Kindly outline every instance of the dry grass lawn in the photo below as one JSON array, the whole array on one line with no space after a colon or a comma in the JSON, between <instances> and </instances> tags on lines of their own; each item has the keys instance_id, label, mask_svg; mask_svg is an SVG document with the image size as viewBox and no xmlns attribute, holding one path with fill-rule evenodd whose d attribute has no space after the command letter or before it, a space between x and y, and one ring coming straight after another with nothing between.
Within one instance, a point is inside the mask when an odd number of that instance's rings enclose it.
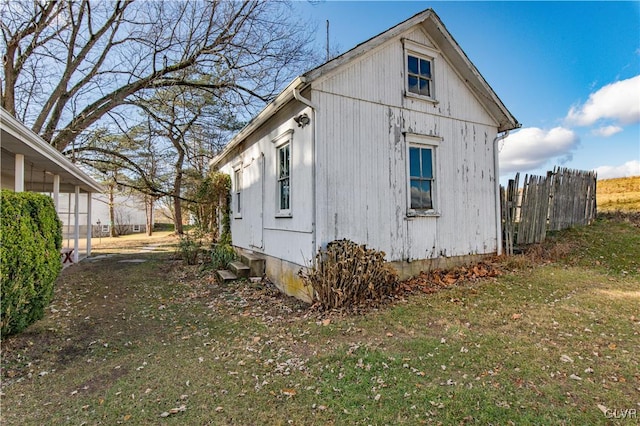
<instances>
[{"instance_id":1,"label":"dry grass lawn","mask_svg":"<svg viewBox=\"0 0 640 426\"><path fill-rule=\"evenodd\" d=\"M58 280L55 297L44 318L19 335L2 338L2 405L0 423L10 425L72 424L79 425L234 424L238 425L331 424L456 424L579 425L637 424L640 407L640 224L614 215L589 227L560 233L528 255L502 261L503 274L496 278L463 282L430 294L419 293L400 296L380 307L354 315L319 312L274 290L268 283L237 282L223 287L214 281L210 270L185 265L176 256L176 238L159 234L152 239L123 238L98 244L94 258L65 269Z\"/></svg>"},{"instance_id":2,"label":"dry grass lawn","mask_svg":"<svg viewBox=\"0 0 640 426\"><path fill-rule=\"evenodd\" d=\"M601 211L611 211L615 210L630 211L640 211L640 176L620 178L597 181L597 208Z\"/></svg>"}]
</instances>

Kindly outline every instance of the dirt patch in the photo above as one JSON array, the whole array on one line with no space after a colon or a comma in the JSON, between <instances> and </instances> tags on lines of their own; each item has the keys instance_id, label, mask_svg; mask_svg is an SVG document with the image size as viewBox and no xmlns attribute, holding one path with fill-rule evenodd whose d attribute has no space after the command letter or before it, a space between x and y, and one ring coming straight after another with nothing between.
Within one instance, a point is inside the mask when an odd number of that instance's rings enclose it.
<instances>
[{"instance_id":1,"label":"dirt patch","mask_svg":"<svg viewBox=\"0 0 640 426\"><path fill-rule=\"evenodd\" d=\"M52 303L47 307L44 318L17 335L2 337L0 376L5 387L17 382L54 371L62 371L92 355L98 349L105 350L110 345L146 338L154 333L139 324L144 324L137 311L141 300L154 296L151 289L147 289L143 280L133 274L141 263L118 263L128 258L118 255L113 255L94 261L85 261L64 270L58 278ZM144 260L144 264L163 255L168 258L168 254L137 254L135 259ZM157 274L166 274L167 269L163 260Z\"/></svg>"},{"instance_id":2,"label":"dirt patch","mask_svg":"<svg viewBox=\"0 0 640 426\"><path fill-rule=\"evenodd\" d=\"M77 389L69 389L68 394L73 394L74 390L80 393L87 393L92 394L103 390L109 387L109 386L120 378L125 376L130 372L130 368L121 367L112 369L107 373L98 374L78 386Z\"/></svg>"}]
</instances>

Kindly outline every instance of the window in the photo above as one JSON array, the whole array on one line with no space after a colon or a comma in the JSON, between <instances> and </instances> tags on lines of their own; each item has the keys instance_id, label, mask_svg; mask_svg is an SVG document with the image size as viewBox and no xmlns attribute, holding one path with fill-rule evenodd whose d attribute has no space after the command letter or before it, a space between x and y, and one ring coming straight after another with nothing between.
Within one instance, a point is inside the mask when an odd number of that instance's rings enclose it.
<instances>
[{"instance_id":1,"label":"window","mask_svg":"<svg viewBox=\"0 0 640 426\"><path fill-rule=\"evenodd\" d=\"M409 149L410 177L410 208L413 210L433 210L433 148L411 147Z\"/></svg>"},{"instance_id":2,"label":"window","mask_svg":"<svg viewBox=\"0 0 640 426\"><path fill-rule=\"evenodd\" d=\"M285 145L280 146L277 150L278 165L277 170L278 201L278 208L281 212L290 211L290 168L291 162L290 147L290 143L286 143Z\"/></svg>"},{"instance_id":3,"label":"window","mask_svg":"<svg viewBox=\"0 0 640 426\"><path fill-rule=\"evenodd\" d=\"M133 227L133 232L141 232L141 226L138 224L134 224Z\"/></svg>"},{"instance_id":4,"label":"window","mask_svg":"<svg viewBox=\"0 0 640 426\"><path fill-rule=\"evenodd\" d=\"M110 225L106 224L108 225L101 225L101 233L109 233Z\"/></svg>"},{"instance_id":5,"label":"window","mask_svg":"<svg viewBox=\"0 0 640 426\"><path fill-rule=\"evenodd\" d=\"M408 96L413 96L424 99L429 101L436 102L435 91L435 86L436 62L439 52L434 48L406 39L402 39L405 51L405 94Z\"/></svg>"},{"instance_id":6,"label":"window","mask_svg":"<svg viewBox=\"0 0 640 426\"><path fill-rule=\"evenodd\" d=\"M406 133L405 137L407 145L407 212L408 216L437 216L440 214L438 210L437 161L437 150L441 141L441 137Z\"/></svg>"},{"instance_id":7,"label":"window","mask_svg":"<svg viewBox=\"0 0 640 426\"><path fill-rule=\"evenodd\" d=\"M292 217L291 193L292 189L292 178L291 174L292 168L292 163L293 129L288 129L277 137L272 140L275 150L275 187L275 215L279 218L288 218Z\"/></svg>"},{"instance_id":8,"label":"window","mask_svg":"<svg viewBox=\"0 0 640 426\"><path fill-rule=\"evenodd\" d=\"M431 60L408 54L407 57L407 74L408 78L407 87L408 91L420 95L428 97L432 97L432 90L431 92L432 84L432 65Z\"/></svg>"},{"instance_id":9,"label":"window","mask_svg":"<svg viewBox=\"0 0 640 426\"><path fill-rule=\"evenodd\" d=\"M235 207L234 210L234 217L239 218L241 217L241 200L242 178L242 166L243 165L239 164L234 167L234 172L233 187L234 195L233 193Z\"/></svg>"}]
</instances>

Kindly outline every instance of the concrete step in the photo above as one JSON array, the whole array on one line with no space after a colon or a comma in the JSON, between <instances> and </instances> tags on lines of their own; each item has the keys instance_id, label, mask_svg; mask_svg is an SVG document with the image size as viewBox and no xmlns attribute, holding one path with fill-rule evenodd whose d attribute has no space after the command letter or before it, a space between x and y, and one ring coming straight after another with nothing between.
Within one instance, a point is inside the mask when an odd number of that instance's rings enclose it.
<instances>
[{"instance_id":1,"label":"concrete step","mask_svg":"<svg viewBox=\"0 0 640 426\"><path fill-rule=\"evenodd\" d=\"M241 254L241 262L248 266L250 270L248 275L251 277L262 277L265 272L265 259L257 255L248 253Z\"/></svg>"},{"instance_id":2,"label":"concrete step","mask_svg":"<svg viewBox=\"0 0 640 426\"><path fill-rule=\"evenodd\" d=\"M244 278L248 278L250 273L250 267L239 261L234 261L229 264L229 268L237 277Z\"/></svg>"},{"instance_id":3,"label":"concrete step","mask_svg":"<svg viewBox=\"0 0 640 426\"><path fill-rule=\"evenodd\" d=\"M216 275L219 281L224 284L235 280L238 278L234 273L228 270L216 270Z\"/></svg>"}]
</instances>

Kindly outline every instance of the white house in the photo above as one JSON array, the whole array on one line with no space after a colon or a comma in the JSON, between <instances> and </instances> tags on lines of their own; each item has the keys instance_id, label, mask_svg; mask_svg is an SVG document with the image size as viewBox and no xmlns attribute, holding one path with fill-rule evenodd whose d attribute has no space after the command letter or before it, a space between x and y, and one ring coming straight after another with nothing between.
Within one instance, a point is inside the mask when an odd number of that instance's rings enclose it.
<instances>
[{"instance_id":1,"label":"white house","mask_svg":"<svg viewBox=\"0 0 640 426\"><path fill-rule=\"evenodd\" d=\"M420 13L334 59L296 78L235 137L210 165L232 176L232 242L238 250L259 253L266 259L266 275L286 293L305 299L310 297L297 275L329 241L345 238L384 252L403 278L436 266L472 261L476 257L502 251L499 203L498 142L510 130L520 126L459 46L434 11L430 9Z\"/></svg>"},{"instance_id":2,"label":"white house","mask_svg":"<svg viewBox=\"0 0 640 426\"><path fill-rule=\"evenodd\" d=\"M114 221L113 225L118 235L124 235L132 233L140 233L146 231L147 216L145 200L142 195L133 193L117 192L113 197L113 201ZM95 235L106 236L110 235L111 227L109 211L109 198L108 194L97 194L93 196L92 209L92 213ZM100 222L99 226L96 224Z\"/></svg>"}]
</instances>

